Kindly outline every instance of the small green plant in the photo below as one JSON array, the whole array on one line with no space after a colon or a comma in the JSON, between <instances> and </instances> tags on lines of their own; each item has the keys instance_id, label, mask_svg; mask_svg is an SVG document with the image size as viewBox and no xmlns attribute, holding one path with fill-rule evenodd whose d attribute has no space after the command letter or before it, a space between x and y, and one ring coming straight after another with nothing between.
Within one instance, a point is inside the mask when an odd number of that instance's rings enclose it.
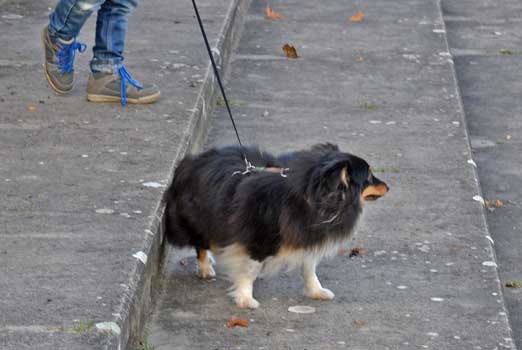
<instances>
[{"instance_id":1,"label":"small green plant","mask_svg":"<svg viewBox=\"0 0 522 350\"><path fill-rule=\"evenodd\" d=\"M139 346L140 344L139 350L153 350L156 348L151 344L150 344L147 336L145 336L141 342L140 340Z\"/></svg>"},{"instance_id":2,"label":"small green plant","mask_svg":"<svg viewBox=\"0 0 522 350\"><path fill-rule=\"evenodd\" d=\"M243 107L247 106L247 102L243 101L238 102L234 97L229 97L231 98L228 98L229 105L230 107L237 106ZM223 97L217 97L216 101L216 105L219 106L225 106L225 99L224 101Z\"/></svg>"},{"instance_id":3,"label":"small green plant","mask_svg":"<svg viewBox=\"0 0 522 350\"><path fill-rule=\"evenodd\" d=\"M387 167L389 168L383 167L372 167L372 172L375 173L386 173L384 172L391 173L398 173L401 171L397 168L393 167Z\"/></svg>"},{"instance_id":4,"label":"small green plant","mask_svg":"<svg viewBox=\"0 0 522 350\"><path fill-rule=\"evenodd\" d=\"M85 321L80 321L79 323L72 328L72 331L76 333L84 333L91 329L94 326L95 322L96 321L91 321L83 322Z\"/></svg>"},{"instance_id":5,"label":"small green plant","mask_svg":"<svg viewBox=\"0 0 522 350\"><path fill-rule=\"evenodd\" d=\"M506 142L500 141L496 141L497 146L498 145L501 145L505 143Z\"/></svg>"},{"instance_id":6,"label":"small green plant","mask_svg":"<svg viewBox=\"0 0 522 350\"><path fill-rule=\"evenodd\" d=\"M500 54L505 55L511 55L514 53L511 50L507 49L501 49L500 52Z\"/></svg>"},{"instance_id":7,"label":"small green plant","mask_svg":"<svg viewBox=\"0 0 522 350\"><path fill-rule=\"evenodd\" d=\"M374 104L370 103L366 101L359 103L359 107L368 110L374 110L378 107Z\"/></svg>"}]
</instances>

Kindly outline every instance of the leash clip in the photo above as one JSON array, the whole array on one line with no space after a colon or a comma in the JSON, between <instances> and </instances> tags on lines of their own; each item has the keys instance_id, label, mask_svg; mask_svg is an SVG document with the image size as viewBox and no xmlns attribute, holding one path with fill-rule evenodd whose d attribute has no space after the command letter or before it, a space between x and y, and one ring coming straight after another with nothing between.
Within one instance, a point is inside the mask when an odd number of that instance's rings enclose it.
<instances>
[{"instance_id":1,"label":"leash clip","mask_svg":"<svg viewBox=\"0 0 522 350\"><path fill-rule=\"evenodd\" d=\"M289 171L291 169L289 168L280 168L280 176L284 178L287 178L288 176L289 175L285 174L285 171Z\"/></svg>"},{"instance_id":2,"label":"leash clip","mask_svg":"<svg viewBox=\"0 0 522 350\"><path fill-rule=\"evenodd\" d=\"M257 168L251 164L245 157L244 162L245 160L245 170L243 171L235 171L232 175L232 176L239 175L245 175L249 174L254 170Z\"/></svg>"}]
</instances>

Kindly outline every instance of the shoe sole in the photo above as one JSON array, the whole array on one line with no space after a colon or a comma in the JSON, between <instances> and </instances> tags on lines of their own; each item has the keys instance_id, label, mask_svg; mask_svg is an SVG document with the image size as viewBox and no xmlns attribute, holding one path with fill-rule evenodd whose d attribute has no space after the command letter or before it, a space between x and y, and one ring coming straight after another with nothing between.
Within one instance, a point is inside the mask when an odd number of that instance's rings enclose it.
<instances>
[{"instance_id":1,"label":"shoe sole","mask_svg":"<svg viewBox=\"0 0 522 350\"><path fill-rule=\"evenodd\" d=\"M45 62L43 65L44 75L50 87L57 93L61 95L63 95L67 94L73 89L74 85L74 81L70 88L65 90L61 89L57 86L55 84L52 80L46 68ZM42 43L44 47L44 51L45 49L46 43L45 32L46 31L42 30L41 37ZM45 53L44 54L44 61L46 60Z\"/></svg>"},{"instance_id":2,"label":"shoe sole","mask_svg":"<svg viewBox=\"0 0 522 350\"><path fill-rule=\"evenodd\" d=\"M121 103L121 96L100 95L92 94L87 94L87 100L91 102L102 103L114 103L118 102ZM155 102L160 98L161 94L162 93L158 92L152 95L146 96L139 98L133 98L127 97L127 104L149 104Z\"/></svg>"},{"instance_id":3,"label":"shoe sole","mask_svg":"<svg viewBox=\"0 0 522 350\"><path fill-rule=\"evenodd\" d=\"M50 76L45 68L45 63L44 65L44 74L47 81L49 85L54 91L60 95L65 95L72 91L73 87L67 90L63 90L57 87L53 82Z\"/></svg>"}]
</instances>

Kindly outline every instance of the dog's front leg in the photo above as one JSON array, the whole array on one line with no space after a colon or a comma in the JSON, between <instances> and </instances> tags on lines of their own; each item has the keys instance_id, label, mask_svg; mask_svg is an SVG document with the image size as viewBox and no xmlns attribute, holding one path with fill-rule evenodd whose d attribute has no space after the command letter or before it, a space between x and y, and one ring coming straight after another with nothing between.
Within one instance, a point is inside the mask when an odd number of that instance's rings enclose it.
<instances>
[{"instance_id":1,"label":"dog's front leg","mask_svg":"<svg viewBox=\"0 0 522 350\"><path fill-rule=\"evenodd\" d=\"M323 288L316 274L316 267L319 261L318 261L317 257L313 256L305 256L303 263L303 277L305 286L304 287L304 295L314 299L326 300L330 300L334 298L334 293L328 289Z\"/></svg>"}]
</instances>

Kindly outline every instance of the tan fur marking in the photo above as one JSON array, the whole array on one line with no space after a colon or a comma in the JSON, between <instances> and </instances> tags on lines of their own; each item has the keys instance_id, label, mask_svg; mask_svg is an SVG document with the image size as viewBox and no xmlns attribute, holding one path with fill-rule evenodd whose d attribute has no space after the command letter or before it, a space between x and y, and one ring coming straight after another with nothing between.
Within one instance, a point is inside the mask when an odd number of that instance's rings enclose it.
<instances>
[{"instance_id":1,"label":"tan fur marking","mask_svg":"<svg viewBox=\"0 0 522 350\"><path fill-rule=\"evenodd\" d=\"M387 193L387 189L385 184L380 184L376 186L368 186L363 192L361 197L365 198L369 196L376 196L380 197Z\"/></svg>"},{"instance_id":2,"label":"tan fur marking","mask_svg":"<svg viewBox=\"0 0 522 350\"><path fill-rule=\"evenodd\" d=\"M346 167L342 169L341 174L341 182L347 187L349 186L349 182L350 180L347 169Z\"/></svg>"},{"instance_id":3,"label":"tan fur marking","mask_svg":"<svg viewBox=\"0 0 522 350\"><path fill-rule=\"evenodd\" d=\"M202 264L207 262L208 254L207 250L203 249L198 249L197 254L198 259L201 264L202 262Z\"/></svg>"}]
</instances>

